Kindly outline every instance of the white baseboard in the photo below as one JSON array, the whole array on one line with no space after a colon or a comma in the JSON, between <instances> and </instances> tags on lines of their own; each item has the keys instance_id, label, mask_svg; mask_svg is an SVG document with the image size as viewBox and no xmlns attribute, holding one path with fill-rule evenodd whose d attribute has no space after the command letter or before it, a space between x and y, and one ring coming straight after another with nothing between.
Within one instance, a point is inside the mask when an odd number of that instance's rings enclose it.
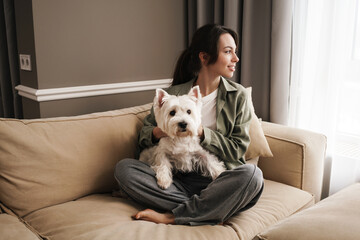
<instances>
[{"instance_id":1,"label":"white baseboard","mask_svg":"<svg viewBox=\"0 0 360 240\"><path fill-rule=\"evenodd\" d=\"M141 81L118 83L106 84L92 85L71 87L59 88L40 89L36 89L28 87L21 85L16 86L15 88L21 96L31 99L38 102L68 99L86 97L107 95L114 94L136 92L154 90L157 88L166 88L170 86L172 79L161 79L157 80Z\"/></svg>"}]
</instances>

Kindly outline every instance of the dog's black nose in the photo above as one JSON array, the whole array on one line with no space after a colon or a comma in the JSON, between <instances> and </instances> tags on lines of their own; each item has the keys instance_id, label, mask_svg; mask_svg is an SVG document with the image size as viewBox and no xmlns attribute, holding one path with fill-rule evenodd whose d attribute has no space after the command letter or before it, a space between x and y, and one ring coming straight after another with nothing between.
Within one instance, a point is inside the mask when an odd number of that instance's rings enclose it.
<instances>
[{"instance_id":1,"label":"dog's black nose","mask_svg":"<svg viewBox=\"0 0 360 240\"><path fill-rule=\"evenodd\" d=\"M185 122L179 122L178 125L181 129L185 130L187 126L187 123Z\"/></svg>"}]
</instances>

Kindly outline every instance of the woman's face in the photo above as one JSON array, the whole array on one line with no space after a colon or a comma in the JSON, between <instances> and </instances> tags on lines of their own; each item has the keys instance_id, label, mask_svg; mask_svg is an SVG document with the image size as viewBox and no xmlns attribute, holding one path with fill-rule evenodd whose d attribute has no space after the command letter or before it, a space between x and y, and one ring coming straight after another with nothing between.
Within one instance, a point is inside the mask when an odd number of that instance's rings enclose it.
<instances>
[{"instance_id":1,"label":"woman's face","mask_svg":"<svg viewBox=\"0 0 360 240\"><path fill-rule=\"evenodd\" d=\"M236 68L236 64L239 60L239 59L236 54L236 45L234 40L232 36L228 33L221 35L218 42L218 56L217 61L213 64L207 66L210 71L217 76L222 76L227 78L231 78L232 77L234 73Z\"/></svg>"}]
</instances>

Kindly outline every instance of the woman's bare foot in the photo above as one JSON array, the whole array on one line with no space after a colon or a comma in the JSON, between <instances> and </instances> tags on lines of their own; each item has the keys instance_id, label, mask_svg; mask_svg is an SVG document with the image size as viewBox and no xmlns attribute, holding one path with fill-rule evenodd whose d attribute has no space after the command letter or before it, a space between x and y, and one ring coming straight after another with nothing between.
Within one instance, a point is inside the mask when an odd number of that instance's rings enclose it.
<instances>
[{"instance_id":1,"label":"woman's bare foot","mask_svg":"<svg viewBox=\"0 0 360 240\"><path fill-rule=\"evenodd\" d=\"M133 217L134 219L139 220L143 220L152 222L156 223L171 224L175 224L175 218L173 214L171 213L160 213L155 211L151 209L146 209L144 210L139 212L135 215Z\"/></svg>"}]
</instances>

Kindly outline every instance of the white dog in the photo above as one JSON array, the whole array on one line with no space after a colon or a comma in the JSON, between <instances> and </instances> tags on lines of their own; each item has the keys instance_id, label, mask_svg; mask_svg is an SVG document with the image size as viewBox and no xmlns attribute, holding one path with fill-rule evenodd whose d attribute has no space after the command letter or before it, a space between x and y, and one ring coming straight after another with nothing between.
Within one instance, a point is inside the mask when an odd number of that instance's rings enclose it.
<instances>
[{"instance_id":1,"label":"white dog","mask_svg":"<svg viewBox=\"0 0 360 240\"><path fill-rule=\"evenodd\" d=\"M219 161L217 157L207 151L200 146L200 140L198 134L198 130L201 124L201 110L202 106L200 90L198 86L191 89L188 95L178 96L170 95L162 89L157 89L153 104L155 119L159 128L169 136L162 138L156 146L143 150L140 156L140 161L148 163L155 172L158 185L163 189L168 188L172 182L172 170L186 172L197 170L204 176L209 176L213 179L217 178L225 169L223 162Z\"/></svg>"}]
</instances>

